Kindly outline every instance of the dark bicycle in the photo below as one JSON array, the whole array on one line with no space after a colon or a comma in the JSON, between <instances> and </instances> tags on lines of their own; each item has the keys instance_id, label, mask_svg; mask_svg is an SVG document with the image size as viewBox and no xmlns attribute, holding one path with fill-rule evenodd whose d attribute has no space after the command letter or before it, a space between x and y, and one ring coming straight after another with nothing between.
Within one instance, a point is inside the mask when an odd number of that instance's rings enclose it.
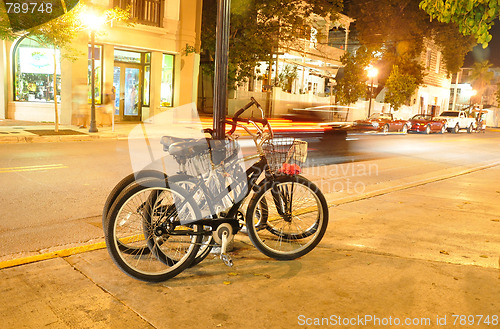
<instances>
[{"instance_id":1,"label":"dark bicycle","mask_svg":"<svg viewBox=\"0 0 500 329\"><path fill-rule=\"evenodd\" d=\"M150 282L165 281L206 258L215 242L221 246L221 257L226 265L232 265L232 260L226 253L228 241L243 228L256 248L267 256L280 260L291 260L307 254L320 242L326 230L328 222L328 208L324 196L315 184L299 174L307 154L307 143L289 138L274 138L273 130L257 101L252 98L251 102L237 112L232 119L224 121L232 127L226 134L226 140L202 139L181 140L167 135L162 138L163 147L178 163L180 173L167 177L161 172L147 171L138 176L130 175L120 182L108 197L103 214L103 224L108 250L115 263L126 273L138 279ZM242 128L253 138L257 152L253 156L242 157L235 129ZM241 114L254 105L261 111L261 118L240 118ZM242 205L251 193L244 215L242 211ZM254 161L246 170L244 163Z\"/></svg>"}]
</instances>

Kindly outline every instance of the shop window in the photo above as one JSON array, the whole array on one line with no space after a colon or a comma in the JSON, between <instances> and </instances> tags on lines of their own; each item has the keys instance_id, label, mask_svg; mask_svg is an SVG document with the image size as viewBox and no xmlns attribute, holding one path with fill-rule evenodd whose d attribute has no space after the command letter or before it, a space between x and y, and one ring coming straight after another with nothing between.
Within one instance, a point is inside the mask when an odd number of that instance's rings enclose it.
<instances>
[{"instance_id":1,"label":"shop window","mask_svg":"<svg viewBox=\"0 0 500 329\"><path fill-rule=\"evenodd\" d=\"M102 66L102 46L98 45L94 45L94 56L95 62L94 66L95 76L95 104L102 104L102 71L103 73ZM92 99L91 80L91 62L92 56L91 47L89 44L88 51L88 72L87 81L89 89L88 90L88 101L90 105Z\"/></svg>"},{"instance_id":2,"label":"shop window","mask_svg":"<svg viewBox=\"0 0 500 329\"><path fill-rule=\"evenodd\" d=\"M35 40L24 38L17 43L14 53L14 101L44 102L54 102L54 84L53 80L54 68L54 52L56 59L56 81L57 101L60 102L61 81L60 64L60 52L51 48L45 48L39 45Z\"/></svg>"},{"instance_id":3,"label":"shop window","mask_svg":"<svg viewBox=\"0 0 500 329\"><path fill-rule=\"evenodd\" d=\"M162 68L161 85L161 106L168 107L173 105L173 85L174 63L174 56L167 54L163 54Z\"/></svg>"}]
</instances>

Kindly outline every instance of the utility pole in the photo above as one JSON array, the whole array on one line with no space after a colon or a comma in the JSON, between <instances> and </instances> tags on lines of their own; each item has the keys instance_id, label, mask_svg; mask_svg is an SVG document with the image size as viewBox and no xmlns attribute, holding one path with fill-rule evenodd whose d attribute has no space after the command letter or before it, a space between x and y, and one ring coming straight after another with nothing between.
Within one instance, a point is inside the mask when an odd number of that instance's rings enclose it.
<instances>
[{"instance_id":1,"label":"utility pole","mask_svg":"<svg viewBox=\"0 0 500 329\"><path fill-rule=\"evenodd\" d=\"M225 135L225 124L223 121L226 115L227 91L227 87L229 44L230 18L230 0L218 0L218 6L216 32L215 72L214 83L214 111L213 127L216 139L224 139Z\"/></svg>"}]
</instances>

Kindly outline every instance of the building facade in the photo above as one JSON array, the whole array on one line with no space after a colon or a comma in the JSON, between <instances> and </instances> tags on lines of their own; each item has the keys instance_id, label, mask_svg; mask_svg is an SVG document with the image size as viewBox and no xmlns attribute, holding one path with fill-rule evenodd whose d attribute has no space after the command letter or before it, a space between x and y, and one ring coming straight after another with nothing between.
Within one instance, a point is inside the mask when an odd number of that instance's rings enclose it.
<instances>
[{"instance_id":1,"label":"building facade","mask_svg":"<svg viewBox=\"0 0 500 329\"><path fill-rule=\"evenodd\" d=\"M445 65L443 61L442 54L438 47L430 40L425 40L424 45L424 50L421 54L420 59L420 63L425 67L424 76L424 85L419 87L415 96L412 100L412 104L414 108L415 114L429 114L435 116L439 115L443 111L448 109L448 106L450 97L449 92L451 84L451 77L449 77Z\"/></svg>"},{"instance_id":2,"label":"building facade","mask_svg":"<svg viewBox=\"0 0 500 329\"><path fill-rule=\"evenodd\" d=\"M107 124L112 114L115 121L146 121L154 115L171 107L196 101L199 57L200 41L202 0L94 0L89 5L111 8L131 8L131 15L136 24L113 23L105 25L96 32L94 53L95 63L95 95L97 107L97 123ZM55 87L52 78L54 65L50 60L54 53L54 49L46 49L27 38L20 38L12 42L1 40L0 55L2 74L0 80L2 87L0 117L9 119L54 122L54 101L59 103L60 123L84 125L88 123L90 112L90 60L92 56L89 43L89 31L82 31L71 44L80 55L72 62L56 49L57 65L57 81ZM58 91L54 100L54 88Z\"/></svg>"},{"instance_id":3,"label":"building facade","mask_svg":"<svg viewBox=\"0 0 500 329\"><path fill-rule=\"evenodd\" d=\"M342 40L342 47L329 44L330 30L340 28L348 30L353 19L339 13L338 20L330 21L317 15L313 17L314 25L310 38L297 40L292 44L281 44L271 62L262 62L255 72L255 77L238 86L229 93L228 106L229 115L235 112L253 96L266 109L266 115L270 117L277 117L287 114L289 110L296 108L303 108L312 106L330 104L333 99L331 95L331 87L338 70L342 65L340 58L344 54L347 43L347 34ZM200 77L199 86L198 108L205 113L212 113L213 103L213 77L202 73Z\"/></svg>"}]
</instances>

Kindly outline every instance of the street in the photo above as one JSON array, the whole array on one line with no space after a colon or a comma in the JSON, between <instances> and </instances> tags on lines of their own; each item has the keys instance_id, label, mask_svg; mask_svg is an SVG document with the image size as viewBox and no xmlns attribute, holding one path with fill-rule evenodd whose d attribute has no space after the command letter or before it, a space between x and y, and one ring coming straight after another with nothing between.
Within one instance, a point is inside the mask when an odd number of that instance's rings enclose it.
<instances>
[{"instance_id":1,"label":"street","mask_svg":"<svg viewBox=\"0 0 500 329\"><path fill-rule=\"evenodd\" d=\"M0 260L36 254L44 251L58 249L102 240L101 211L107 195L118 181L132 171L127 140L58 143L4 144L0 150L0 174L2 178L0 219ZM330 145L310 139L308 167L304 175L314 180L324 193L335 199L352 198L371 190L400 183L404 179L411 180L437 177L445 172L458 172L464 168L473 168L498 161L500 133L490 131L486 134L426 134L390 135L354 134L348 136L348 152L338 151ZM443 189L440 193L444 195L455 193L467 196L469 192L464 185L462 191ZM428 216L439 216L436 211ZM344 220L334 215L334 220ZM250 145L248 139L243 145Z\"/></svg>"}]
</instances>

